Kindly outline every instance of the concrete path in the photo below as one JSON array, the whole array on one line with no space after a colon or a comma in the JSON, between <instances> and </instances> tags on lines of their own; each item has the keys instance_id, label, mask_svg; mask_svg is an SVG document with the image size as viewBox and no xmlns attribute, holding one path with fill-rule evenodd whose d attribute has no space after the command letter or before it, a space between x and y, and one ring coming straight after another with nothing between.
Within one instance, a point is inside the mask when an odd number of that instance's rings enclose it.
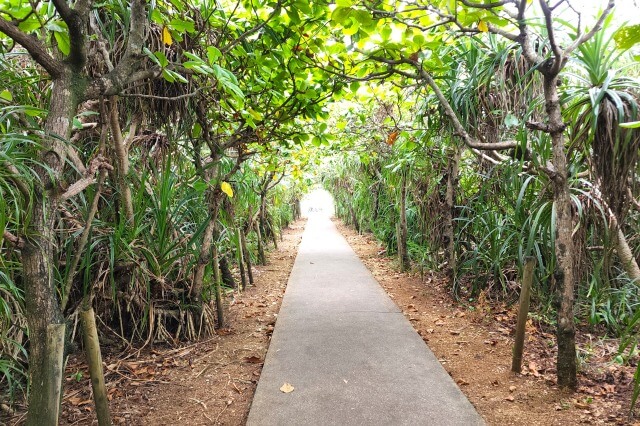
<instances>
[{"instance_id":1,"label":"concrete path","mask_svg":"<svg viewBox=\"0 0 640 426\"><path fill-rule=\"evenodd\" d=\"M246 425L475 425L484 424L481 418L395 304L386 294L327 217L313 215L308 222L291 275ZM294 392L284 393L279 390L285 382L294 386Z\"/></svg>"}]
</instances>

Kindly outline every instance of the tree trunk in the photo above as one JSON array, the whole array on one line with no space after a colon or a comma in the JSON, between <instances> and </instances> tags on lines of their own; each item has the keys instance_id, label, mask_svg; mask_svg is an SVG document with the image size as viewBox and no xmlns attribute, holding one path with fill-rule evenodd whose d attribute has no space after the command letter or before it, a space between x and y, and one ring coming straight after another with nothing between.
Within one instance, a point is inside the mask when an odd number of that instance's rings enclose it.
<instances>
[{"instance_id":1,"label":"tree trunk","mask_svg":"<svg viewBox=\"0 0 640 426\"><path fill-rule=\"evenodd\" d=\"M243 259L245 262L250 285L254 285L254 279L252 270L252 266L251 257L247 247L246 238L244 230L240 229L240 239Z\"/></svg>"},{"instance_id":2,"label":"tree trunk","mask_svg":"<svg viewBox=\"0 0 640 426\"><path fill-rule=\"evenodd\" d=\"M238 240L237 255L237 259L241 281L241 290L245 291L247 284L247 279L245 274L244 255L243 256L244 250L242 242L242 232L240 228L238 228L237 233Z\"/></svg>"},{"instance_id":3,"label":"tree trunk","mask_svg":"<svg viewBox=\"0 0 640 426\"><path fill-rule=\"evenodd\" d=\"M636 285L640 285L640 268L623 232L615 216L611 216L611 224L610 224L614 238L616 249L616 251L624 269L630 279L634 281Z\"/></svg>"},{"instance_id":4,"label":"tree trunk","mask_svg":"<svg viewBox=\"0 0 640 426\"><path fill-rule=\"evenodd\" d=\"M408 252L408 245L407 241L408 237L406 210L406 193L407 179L406 172L403 172L402 179L400 196L399 217L399 222L398 226L399 230L398 235L398 251L400 263L400 268L402 272L406 271L410 269L410 260Z\"/></svg>"},{"instance_id":5,"label":"tree trunk","mask_svg":"<svg viewBox=\"0 0 640 426\"><path fill-rule=\"evenodd\" d=\"M275 227L274 227L272 218L267 218L266 222L274 244L274 248L277 250L278 249L277 240L277 232L275 231Z\"/></svg>"},{"instance_id":6,"label":"tree trunk","mask_svg":"<svg viewBox=\"0 0 640 426\"><path fill-rule=\"evenodd\" d=\"M349 207L349 208L351 216L351 220L356 232L360 233L360 227L356 212L352 204L350 202Z\"/></svg>"},{"instance_id":7,"label":"tree trunk","mask_svg":"<svg viewBox=\"0 0 640 426\"><path fill-rule=\"evenodd\" d=\"M563 133L565 128L562 118L559 97L557 87L557 74L544 74L544 85L545 105L548 118L548 124L552 141L552 162L554 174L552 180L556 218L556 238L555 242L556 268L554 275L557 287L559 302L557 317L557 337L558 343L557 366L558 387L575 390L577 386L577 372L575 343L574 306L574 288L575 284L574 261L575 255L572 233L574 224Z\"/></svg>"},{"instance_id":8,"label":"tree trunk","mask_svg":"<svg viewBox=\"0 0 640 426\"><path fill-rule=\"evenodd\" d=\"M257 241L258 254L258 258L259 264L264 265L266 265L266 257L264 248L264 244L262 239L262 235L260 223L258 223L256 227Z\"/></svg>"},{"instance_id":9,"label":"tree trunk","mask_svg":"<svg viewBox=\"0 0 640 426\"><path fill-rule=\"evenodd\" d=\"M229 263L226 256L222 255L224 256L220 256L219 261L220 270L222 278L222 282L223 282L225 286L235 289L237 285L230 270Z\"/></svg>"},{"instance_id":10,"label":"tree trunk","mask_svg":"<svg viewBox=\"0 0 640 426\"><path fill-rule=\"evenodd\" d=\"M457 264L455 249L455 213L459 163L461 151L457 146L453 148L454 151L450 157L447 169L447 178L446 185L444 218L445 256L447 263L446 274L451 284L453 284L456 276Z\"/></svg>"},{"instance_id":11,"label":"tree trunk","mask_svg":"<svg viewBox=\"0 0 640 426\"><path fill-rule=\"evenodd\" d=\"M22 263L24 280L26 313L29 329L29 372L31 383L28 405L27 425L55 425L58 421L58 409L61 399L63 352L49 346L47 337L53 328L64 335L63 317L56 295L56 285L54 277L55 218L59 202L60 184L59 180L66 162L66 152L63 141L69 139L72 119L77 109L77 96L72 90L72 74L68 72L54 81L49 108L49 114L44 127L46 135L42 140L41 166L35 168L42 186L36 186L31 204L30 220L22 255Z\"/></svg>"},{"instance_id":12,"label":"tree trunk","mask_svg":"<svg viewBox=\"0 0 640 426\"><path fill-rule=\"evenodd\" d=\"M224 311L222 299L221 282L221 277L219 265L219 254L218 250L217 245L214 244L213 251L213 266L214 282L215 300L218 320L217 324L217 328L224 328Z\"/></svg>"},{"instance_id":13,"label":"tree trunk","mask_svg":"<svg viewBox=\"0 0 640 426\"><path fill-rule=\"evenodd\" d=\"M129 163L127 143L123 137L119 121L119 116L117 106L117 97L112 95L111 100L110 123L112 133L114 150L117 162L117 180L118 190L120 194L120 200L124 208L125 216L129 224L134 224L134 211L131 190L128 180L129 168ZM135 124L130 131L135 132Z\"/></svg>"},{"instance_id":14,"label":"tree trunk","mask_svg":"<svg viewBox=\"0 0 640 426\"><path fill-rule=\"evenodd\" d=\"M220 195L216 193L213 189L208 189L209 207L209 211L210 217L204 232L201 246L190 294L193 299L198 303L201 299L204 282L204 274L207 266L211 260L211 251L214 244L214 237L216 233L217 220L220 202Z\"/></svg>"}]
</instances>

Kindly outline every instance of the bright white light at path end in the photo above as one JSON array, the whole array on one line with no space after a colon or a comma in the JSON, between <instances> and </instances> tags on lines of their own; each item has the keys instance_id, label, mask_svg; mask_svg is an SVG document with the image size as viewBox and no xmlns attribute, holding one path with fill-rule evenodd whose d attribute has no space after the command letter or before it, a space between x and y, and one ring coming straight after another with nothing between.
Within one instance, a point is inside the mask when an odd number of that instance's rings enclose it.
<instances>
[{"instance_id":1,"label":"bright white light at path end","mask_svg":"<svg viewBox=\"0 0 640 426\"><path fill-rule=\"evenodd\" d=\"M301 202L301 212L303 217L309 217L313 215L321 215L330 217L334 215L334 201L332 195L327 191L323 189L316 189L305 195Z\"/></svg>"}]
</instances>

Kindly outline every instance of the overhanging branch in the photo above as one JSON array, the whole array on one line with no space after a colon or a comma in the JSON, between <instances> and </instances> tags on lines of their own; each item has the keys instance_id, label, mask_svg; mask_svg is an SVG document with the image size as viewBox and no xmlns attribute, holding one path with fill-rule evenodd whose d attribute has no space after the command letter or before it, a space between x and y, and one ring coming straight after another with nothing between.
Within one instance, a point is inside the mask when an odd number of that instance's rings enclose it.
<instances>
[{"instance_id":1,"label":"overhanging branch","mask_svg":"<svg viewBox=\"0 0 640 426\"><path fill-rule=\"evenodd\" d=\"M61 76L64 70L64 66L63 63L53 58L46 50L44 45L39 41L23 32L15 25L4 19L0 18L0 32L4 33L15 42L24 47L35 61L47 71L51 78L55 79Z\"/></svg>"}]
</instances>

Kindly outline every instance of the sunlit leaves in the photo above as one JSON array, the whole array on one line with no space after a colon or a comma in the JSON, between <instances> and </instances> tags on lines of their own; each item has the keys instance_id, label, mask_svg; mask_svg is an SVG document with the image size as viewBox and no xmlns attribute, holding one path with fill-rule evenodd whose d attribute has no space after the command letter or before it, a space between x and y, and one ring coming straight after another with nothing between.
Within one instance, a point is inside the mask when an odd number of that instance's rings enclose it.
<instances>
[{"instance_id":1,"label":"sunlit leaves","mask_svg":"<svg viewBox=\"0 0 640 426\"><path fill-rule=\"evenodd\" d=\"M635 45L635 44L640 43L640 23L635 25L623 26L615 33L614 38L617 47L624 50L629 49Z\"/></svg>"}]
</instances>

